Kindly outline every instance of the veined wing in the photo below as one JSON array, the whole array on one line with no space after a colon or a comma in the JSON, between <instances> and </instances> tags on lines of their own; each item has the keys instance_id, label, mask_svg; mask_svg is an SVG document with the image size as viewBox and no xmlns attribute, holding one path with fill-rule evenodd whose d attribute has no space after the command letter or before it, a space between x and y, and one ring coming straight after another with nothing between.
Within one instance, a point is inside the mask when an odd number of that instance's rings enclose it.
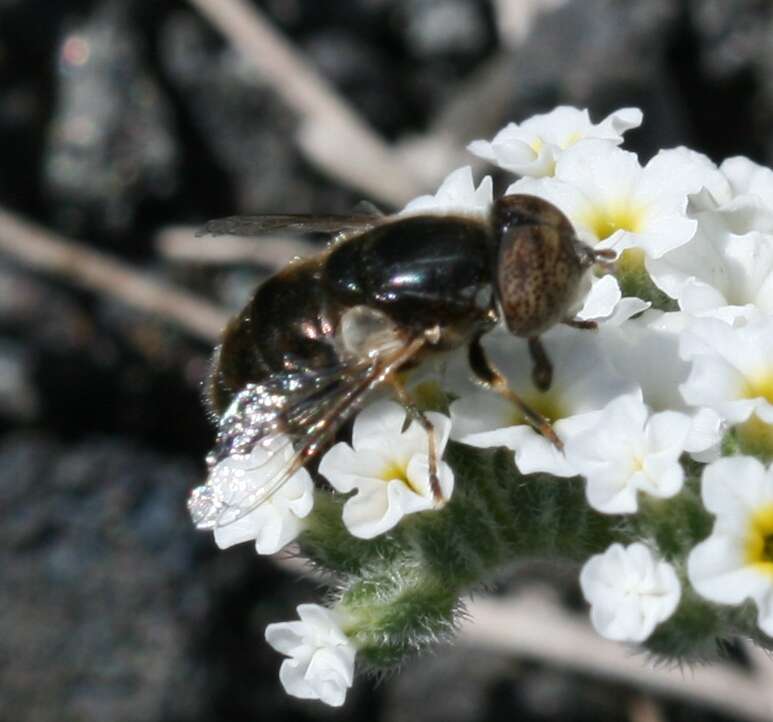
<instances>
[{"instance_id":1,"label":"veined wing","mask_svg":"<svg viewBox=\"0 0 773 722\"><path fill-rule=\"evenodd\" d=\"M369 391L380 383L373 361L358 366L342 365L315 372L313 376L303 373L285 373L273 375L260 384L251 384L239 393L221 421L215 448L210 457L210 477L207 483L194 491L189 500L189 508L196 526L207 530L237 522L265 502L296 474L328 442L353 414ZM236 474L229 473L229 460L238 459Z\"/></svg>"},{"instance_id":2,"label":"veined wing","mask_svg":"<svg viewBox=\"0 0 773 722\"><path fill-rule=\"evenodd\" d=\"M238 395L221 420L216 447L210 458L210 480L192 492L188 505L195 524L199 529L215 529L239 521L269 499L327 444L362 405L374 389L382 384L423 346L424 340L419 339L403 347L369 359L357 365L341 364L311 373L276 373L260 384L249 385ZM218 474L219 465L234 457L239 459L239 473ZM241 463L249 458L250 463Z\"/></svg>"},{"instance_id":3,"label":"veined wing","mask_svg":"<svg viewBox=\"0 0 773 722\"><path fill-rule=\"evenodd\" d=\"M312 232L333 233L343 231L366 230L382 222L386 218L374 212L343 215L289 214L239 215L209 221L197 232L196 236L215 235L258 236L272 231L286 230L298 233Z\"/></svg>"}]
</instances>

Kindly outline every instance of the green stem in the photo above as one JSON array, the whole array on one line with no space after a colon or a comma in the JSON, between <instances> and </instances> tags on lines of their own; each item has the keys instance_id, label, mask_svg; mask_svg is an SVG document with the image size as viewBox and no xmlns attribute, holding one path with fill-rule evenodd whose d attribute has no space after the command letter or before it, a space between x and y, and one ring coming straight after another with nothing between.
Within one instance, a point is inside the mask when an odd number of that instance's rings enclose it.
<instances>
[{"instance_id":1,"label":"green stem","mask_svg":"<svg viewBox=\"0 0 773 722\"><path fill-rule=\"evenodd\" d=\"M370 541L354 538L345 528L340 516L346 498L320 490L300 543L304 555L339 578L336 602L350 621L346 631L358 649L358 658L370 668L383 669L397 665L405 656L453 636L461 606L460 597L493 578L521 559L548 558L582 563L595 554L603 553L613 542L643 541L675 567L682 583L682 597L676 613L656 630L645 646L657 656L672 659L704 658L716 652L716 638L740 634L773 644L757 630L755 609L749 605L738 608L712 605L692 591L686 577L686 560L690 550L710 533L713 520L701 503L699 492L700 465L689 466L691 475L680 494L666 501L641 496L639 514L619 516L600 514L587 505L582 478L559 479L546 474L522 475L515 466L512 452L505 449L479 449L451 442L444 457L455 472L455 486L452 498L443 509L406 516L395 529Z\"/></svg>"}]
</instances>

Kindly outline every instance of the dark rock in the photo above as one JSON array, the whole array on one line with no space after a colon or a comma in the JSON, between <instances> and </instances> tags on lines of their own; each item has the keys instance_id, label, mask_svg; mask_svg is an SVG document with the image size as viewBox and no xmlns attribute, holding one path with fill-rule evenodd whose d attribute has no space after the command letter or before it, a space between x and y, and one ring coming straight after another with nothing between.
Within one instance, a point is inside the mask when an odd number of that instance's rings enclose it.
<instances>
[{"instance_id":1,"label":"dark rock","mask_svg":"<svg viewBox=\"0 0 773 722\"><path fill-rule=\"evenodd\" d=\"M395 20L401 30L407 49L416 60L425 60L441 56L469 56L478 57L486 50L490 43L490 27L489 16L490 10L487 3L475 2L468 0L409 0L399 3Z\"/></svg>"},{"instance_id":2,"label":"dark rock","mask_svg":"<svg viewBox=\"0 0 773 722\"><path fill-rule=\"evenodd\" d=\"M24 377L30 385L28 390L38 402L35 418L17 419L17 423L41 420L63 438L76 439L88 432L118 432L163 450L176 450L201 457L210 444L212 432L204 413L200 386L205 376L210 351L165 325L116 302L86 303L82 296L15 272L0 262L0 338L10 339L24 361Z\"/></svg>"},{"instance_id":3,"label":"dark rock","mask_svg":"<svg viewBox=\"0 0 773 722\"><path fill-rule=\"evenodd\" d=\"M626 145L642 152L645 159L659 149L686 142L686 124L677 89L672 86L667 76L666 53L672 32L679 18L679 7L670 0L634 0L624 3L613 0L572 0L556 11L539 17L525 42L516 52L512 69L513 87L508 109L508 119L524 119L536 112L546 112L561 103L591 108L594 117L599 119L613 110L630 104L644 109L645 121L643 128L626 136Z\"/></svg>"},{"instance_id":4,"label":"dark rock","mask_svg":"<svg viewBox=\"0 0 773 722\"><path fill-rule=\"evenodd\" d=\"M716 79L725 78L741 71L758 65L765 50L773 48L773 6L765 0L740 0L730 3L719 0L688 0L687 5L692 25L699 39L700 60L706 72Z\"/></svg>"},{"instance_id":5,"label":"dark rock","mask_svg":"<svg viewBox=\"0 0 773 722\"><path fill-rule=\"evenodd\" d=\"M186 12L177 12L168 17L162 30L161 61L171 82L184 98L198 132L233 185L233 193L227 213L242 212L348 210L355 201L332 185L320 184L317 176L308 169L295 147L294 134L297 121L293 113L284 107L273 91L265 86L258 74L236 50L216 42L198 19Z\"/></svg>"},{"instance_id":6,"label":"dark rock","mask_svg":"<svg viewBox=\"0 0 773 722\"><path fill-rule=\"evenodd\" d=\"M58 105L50 128L45 180L63 224L77 232L88 223L98 228L125 229L130 226L139 203L147 198L164 198L175 189L178 150L172 130L170 112L163 95L144 63L140 40L129 19L129 5L112 1L97 5L93 14L83 23L74 25L62 35L58 53Z\"/></svg>"},{"instance_id":7,"label":"dark rock","mask_svg":"<svg viewBox=\"0 0 773 722\"><path fill-rule=\"evenodd\" d=\"M410 121L411 109L401 96L403 89L401 77L396 77L391 68L392 59L377 45L351 32L345 32L339 29L320 30L310 35L309 39L304 41L301 47L316 69L343 94L376 130L392 138Z\"/></svg>"},{"instance_id":8,"label":"dark rock","mask_svg":"<svg viewBox=\"0 0 773 722\"><path fill-rule=\"evenodd\" d=\"M294 618L296 604L317 598L314 585L297 583L255 552L248 544L217 555L210 535L194 531L184 505L190 488L199 481L201 470L194 464L115 439L93 438L69 447L39 436L9 435L0 442L0 645L2 719L36 722L103 722L107 720L142 720L148 722L225 719L359 719L369 705L367 681L359 685L345 711L337 713L320 704L288 699L277 680L281 658L262 639L266 624Z\"/></svg>"},{"instance_id":9,"label":"dark rock","mask_svg":"<svg viewBox=\"0 0 773 722\"><path fill-rule=\"evenodd\" d=\"M0 419L7 419L11 422L23 423L28 422L35 418L39 409L39 402L36 391L29 373L29 352L20 344L5 340L0 337Z\"/></svg>"},{"instance_id":10,"label":"dark rock","mask_svg":"<svg viewBox=\"0 0 773 722\"><path fill-rule=\"evenodd\" d=\"M204 703L204 688L196 682L202 670L189 654L191 628L206 615L208 607L206 585L193 571L191 531L184 504L187 489L198 476L194 466L110 441L93 441L68 449L41 438L7 437L0 446L0 618L4 669L0 685L4 719L49 720L163 719L173 712L175 719L190 719Z\"/></svg>"}]
</instances>

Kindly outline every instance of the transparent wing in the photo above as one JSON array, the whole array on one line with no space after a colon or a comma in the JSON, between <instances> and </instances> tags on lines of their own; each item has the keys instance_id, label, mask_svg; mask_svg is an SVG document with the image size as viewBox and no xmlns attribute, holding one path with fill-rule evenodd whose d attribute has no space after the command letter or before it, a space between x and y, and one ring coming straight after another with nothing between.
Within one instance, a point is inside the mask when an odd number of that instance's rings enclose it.
<instances>
[{"instance_id":1,"label":"transparent wing","mask_svg":"<svg viewBox=\"0 0 773 722\"><path fill-rule=\"evenodd\" d=\"M285 373L272 376L260 384L249 385L239 394L221 421L215 448L208 460L211 466L209 481L194 491L189 500L189 509L197 528L212 529L230 524L244 517L270 498L304 466L353 414L366 394L380 382L374 362L354 366L343 365L315 371L313 375L305 373ZM303 430L295 439L283 431L287 428Z\"/></svg>"},{"instance_id":2,"label":"transparent wing","mask_svg":"<svg viewBox=\"0 0 773 722\"><path fill-rule=\"evenodd\" d=\"M222 235L255 236L278 230L286 230L299 233L310 232L335 233L341 231L366 230L382 222L385 217L375 212L366 212L347 215L277 214L234 216L209 221L197 232L196 236L209 235Z\"/></svg>"},{"instance_id":3,"label":"transparent wing","mask_svg":"<svg viewBox=\"0 0 773 722\"><path fill-rule=\"evenodd\" d=\"M213 529L239 521L274 495L312 458L328 443L375 389L422 347L424 341L417 341L382 356L375 355L357 365L336 365L310 374L305 372L275 374L260 384L249 385L239 394L221 420L216 446L208 461L211 467L209 481L192 492L188 506L194 522L199 529ZM283 432L287 428L304 430L294 438Z\"/></svg>"}]
</instances>

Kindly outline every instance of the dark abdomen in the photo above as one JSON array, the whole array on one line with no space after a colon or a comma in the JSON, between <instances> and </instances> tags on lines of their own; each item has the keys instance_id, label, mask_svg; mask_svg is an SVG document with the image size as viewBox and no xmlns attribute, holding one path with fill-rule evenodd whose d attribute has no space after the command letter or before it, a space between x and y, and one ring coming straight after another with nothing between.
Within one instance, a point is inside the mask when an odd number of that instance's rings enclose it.
<instances>
[{"instance_id":1,"label":"dark abdomen","mask_svg":"<svg viewBox=\"0 0 773 722\"><path fill-rule=\"evenodd\" d=\"M259 383L271 375L286 372L314 375L314 370L333 366L338 360L331 344L341 310L330 305L320 281L320 261L316 257L289 266L270 278L261 285L243 311L228 324L220 347L216 352L210 377L208 393L214 411L219 415L224 412L235 395L249 383Z\"/></svg>"},{"instance_id":2,"label":"dark abdomen","mask_svg":"<svg viewBox=\"0 0 773 722\"><path fill-rule=\"evenodd\" d=\"M333 247L328 254L288 266L261 285L246 308L229 323L213 362L208 393L214 413L221 415L235 396L249 383L259 383L271 375L290 371L308 379L310 387L316 371L332 368L341 362L332 343L343 311L360 304L383 311L399 327L417 335L436 326L442 331L438 348L452 348L471 336L474 330L490 323L492 251L491 239L483 223L462 217L420 216L385 223Z\"/></svg>"}]
</instances>

